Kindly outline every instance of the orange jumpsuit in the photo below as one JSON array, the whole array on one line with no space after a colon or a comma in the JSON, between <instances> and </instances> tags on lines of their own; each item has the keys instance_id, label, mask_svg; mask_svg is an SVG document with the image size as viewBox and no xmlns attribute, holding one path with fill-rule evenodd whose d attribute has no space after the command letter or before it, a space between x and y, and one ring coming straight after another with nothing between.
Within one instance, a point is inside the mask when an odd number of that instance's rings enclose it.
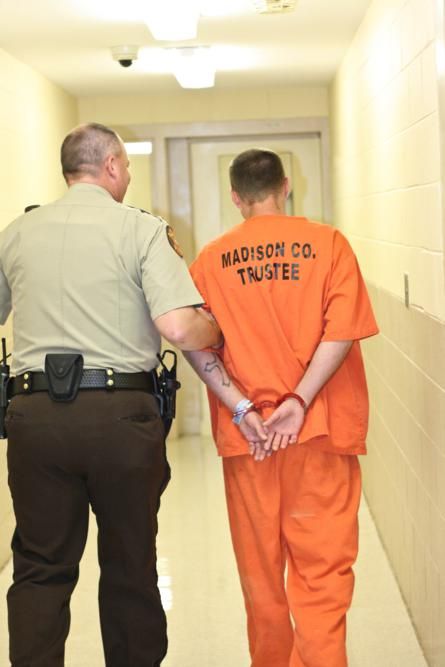
<instances>
[{"instance_id":1,"label":"orange jumpsuit","mask_svg":"<svg viewBox=\"0 0 445 667\"><path fill-rule=\"evenodd\" d=\"M214 440L223 463L230 527L246 606L252 667L346 667L347 661L345 647L345 617L352 598L353 580L352 566L356 558L358 537L357 516L361 487L357 454L365 454L368 417L368 396L359 340L378 332L365 286L354 253L343 235L337 229L301 218L268 215L250 218L206 246L192 265L191 270L195 283L224 332L225 344L221 355L227 370L245 396L255 402L275 400L296 387L321 341L354 340L345 361L312 402L296 444L278 452L259 464L247 454L247 444L225 406L209 393Z\"/></svg>"}]
</instances>

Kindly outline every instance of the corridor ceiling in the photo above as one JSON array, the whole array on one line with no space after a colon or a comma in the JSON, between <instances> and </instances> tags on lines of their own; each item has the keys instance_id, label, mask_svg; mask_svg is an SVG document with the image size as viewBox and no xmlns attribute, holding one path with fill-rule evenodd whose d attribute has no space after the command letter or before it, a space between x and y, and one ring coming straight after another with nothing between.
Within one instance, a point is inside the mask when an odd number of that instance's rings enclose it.
<instances>
[{"instance_id":1,"label":"corridor ceiling","mask_svg":"<svg viewBox=\"0 0 445 667\"><path fill-rule=\"evenodd\" d=\"M244 88L254 86L269 86L325 84L331 81L369 5L371 0L297 0L295 11L279 14L240 14L222 18L210 17L200 19L197 39L190 42L172 43L156 42L141 17L141 0L0 0L0 47L16 58L29 65L75 96L110 94L130 94L177 91L179 86L172 73L165 72L163 46L212 45L217 66L216 88ZM111 46L138 45L139 57L130 68L122 68L111 56Z\"/></svg>"}]
</instances>

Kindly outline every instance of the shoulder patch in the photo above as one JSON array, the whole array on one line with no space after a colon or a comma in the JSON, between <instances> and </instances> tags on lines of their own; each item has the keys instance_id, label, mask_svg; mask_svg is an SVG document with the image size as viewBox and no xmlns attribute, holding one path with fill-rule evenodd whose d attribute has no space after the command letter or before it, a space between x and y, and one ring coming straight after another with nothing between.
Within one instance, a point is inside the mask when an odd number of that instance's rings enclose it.
<instances>
[{"instance_id":1,"label":"shoulder patch","mask_svg":"<svg viewBox=\"0 0 445 667\"><path fill-rule=\"evenodd\" d=\"M182 258L184 256L182 251L175 237L173 229L168 224L166 227L167 238L169 242L169 243L176 253Z\"/></svg>"}]
</instances>

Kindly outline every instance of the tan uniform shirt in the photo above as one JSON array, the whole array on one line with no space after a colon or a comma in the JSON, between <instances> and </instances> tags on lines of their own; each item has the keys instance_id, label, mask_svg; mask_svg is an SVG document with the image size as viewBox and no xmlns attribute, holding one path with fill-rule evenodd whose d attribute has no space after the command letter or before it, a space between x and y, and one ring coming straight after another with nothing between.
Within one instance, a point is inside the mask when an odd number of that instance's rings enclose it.
<instances>
[{"instance_id":1,"label":"tan uniform shirt","mask_svg":"<svg viewBox=\"0 0 445 667\"><path fill-rule=\"evenodd\" d=\"M0 322L4 323L12 308L14 347L12 370L13 376L28 370L43 370L46 353L77 352L83 353L85 368L113 368L119 372L135 372L153 369L157 364L156 354L160 348L160 337L152 321L173 309L202 303L202 298L192 282L185 262L174 249L167 232L170 228L164 220L116 202L105 189L91 184L74 184L60 200L27 213L12 222L0 235Z\"/></svg>"}]
</instances>

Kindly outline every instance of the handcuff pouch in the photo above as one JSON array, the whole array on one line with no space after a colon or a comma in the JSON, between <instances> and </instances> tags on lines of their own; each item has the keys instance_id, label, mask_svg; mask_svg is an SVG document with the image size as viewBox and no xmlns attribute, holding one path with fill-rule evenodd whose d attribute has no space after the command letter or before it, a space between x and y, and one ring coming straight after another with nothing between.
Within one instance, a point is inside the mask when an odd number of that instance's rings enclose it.
<instances>
[{"instance_id":1,"label":"handcuff pouch","mask_svg":"<svg viewBox=\"0 0 445 667\"><path fill-rule=\"evenodd\" d=\"M47 354L45 358L45 372L48 384L48 392L52 400L58 402L69 402L76 398L80 385L82 377L84 360L82 354Z\"/></svg>"}]
</instances>

